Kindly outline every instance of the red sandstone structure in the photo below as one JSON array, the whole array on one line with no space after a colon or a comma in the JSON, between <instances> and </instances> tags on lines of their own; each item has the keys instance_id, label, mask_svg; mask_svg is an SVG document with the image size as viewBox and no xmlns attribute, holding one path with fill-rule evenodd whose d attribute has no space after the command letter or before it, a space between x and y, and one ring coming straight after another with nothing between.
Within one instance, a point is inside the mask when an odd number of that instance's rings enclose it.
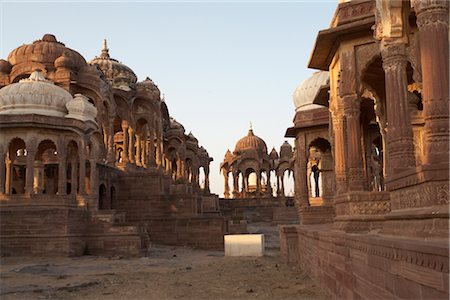
<instances>
[{"instance_id":1,"label":"red sandstone structure","mask_svg":"<svg viewBox=\"0 0 450 300\"><path fill-rule=\"evenodd\" d=\"M42 39L19 47L10 53L7 60L0 61L0 255L80 255L84 253L100 255L137 255L146 249L149 242L190 245L204 248L219 249L223 248L223 235L227 229L226 220L218 215L218 197L209 193L209 165L212 159L191 133L187 135L183 126L170 117L166 103L160 96L160 91L150 78L139 82L131 68L110 57L105 40L100 55L88 63L78 52L67 47L47 33ZM200 169L204 169L204 185L200 188L199 175Z\"/></svg>"},{"instance_id":2,"label":"red sandstone structure","mask_svg":"<svg viewBox=\"0 0 450 300\"><path fill-rule=\"evenodd\" d=\"M287 136L295 137L295 198L301 226L284 226L280 229L282 254L289 263L298 265L315 279L335 297L348 299L363 298L449 299L449 67L449 34L448 30L449 2L436 0L396 1L382 0L362 0L339 3L330 28L319 32L309 64L310 68L322 70L302 85L294 97L297 108L293 127L288 129ZM322 203L311 201L309 170L314 164L322 176ZM319 165L317 157L326 165Z\"/></svg>"}]
</instances>

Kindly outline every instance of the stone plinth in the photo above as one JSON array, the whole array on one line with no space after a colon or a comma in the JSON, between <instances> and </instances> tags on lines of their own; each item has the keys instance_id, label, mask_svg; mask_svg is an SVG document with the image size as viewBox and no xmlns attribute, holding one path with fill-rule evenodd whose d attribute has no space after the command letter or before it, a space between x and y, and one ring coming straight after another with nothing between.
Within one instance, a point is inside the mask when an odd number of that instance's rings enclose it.
<instances>
[{"instance_id":1,"label":"stone plinth","mask_svg":"<svg viewBox=\"0 0 450 300\"><path fill-rule=\"evenodd\" d=\"M240 235L224 235L225 249L225 256L263 256L265 253L265 249L264 234L244 234Z\"/></svg>"}]
</instances>

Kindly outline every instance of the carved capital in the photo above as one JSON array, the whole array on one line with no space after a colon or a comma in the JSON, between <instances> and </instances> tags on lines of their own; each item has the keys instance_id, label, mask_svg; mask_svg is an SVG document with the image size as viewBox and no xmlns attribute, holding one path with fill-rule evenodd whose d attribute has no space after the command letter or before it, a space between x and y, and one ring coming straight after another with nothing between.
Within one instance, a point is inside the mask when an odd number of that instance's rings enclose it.
<instances>
[{"instance_id":1,"label":"carved capital","mask_svg":"<svg viewBox=\"0 0 450 300\"><path fill-rule=\"evenodd\" d=\"M400 68L402 69L406 68L407 63L406 46L404 43L393 42L387 41L383 41L381 48L381 53L383 61L383 68L386 72L392 69Z\"/></svg>"}]
</instances>

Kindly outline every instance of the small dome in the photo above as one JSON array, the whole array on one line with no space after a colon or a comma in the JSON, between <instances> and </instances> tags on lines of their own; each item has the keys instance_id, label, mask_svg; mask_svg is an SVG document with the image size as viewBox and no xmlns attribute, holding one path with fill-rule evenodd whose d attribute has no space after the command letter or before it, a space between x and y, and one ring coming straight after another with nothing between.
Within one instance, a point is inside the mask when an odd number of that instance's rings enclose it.
<instances>
[{"instance_id":1,"label":"small dome","mask_svg":"<svg viewBox=\"0 0 450 300\"><path fill-rule=\"evenodd\" d=\"M266 144L262 139L255 135L254 134L252 129L250 129L247 136L244 137L239 140L236 144L234 152L237 153L243 152L249 150L255 150L258 152L267 153L267 148Z\"/></svg>"},{"instance_id":2,"label":"small dome","mask_svg":"<svg viewBox=\"0 0 450 300\"><path fill-rule=\"evenodd\" d=\"M37 40L30 44L23 45L13 50L8 56L8 60L13 66L22 63L31 61L41 63L47 67L53 68L55 60L61 56L65 51L67 57L71 59L74 67L80 68L87 64L85 60L78 52L66 47L63 43L57 41L55 36L50 34L45 34L41 40Z\"/></svg>"},{"instance_id":3,"label":"small dome","mask_svg":"<svg viewBox=\"0 0 450 300\"><path fill-rule=\"evenodd\" d=\"M82 94L75 94L75 97L70 101L66 103L66 107L69 113L64 117L69 118L77 119L83 121L91 121L96 123L95 119L97 115L97 110L94 105L90 103L88 98Z\"/></svg>"},{"instance_id":4,"label":"small dome","mask_svg":"<svg viewBox=\"0 0 450 300\"><path fill-rule=\"evenodd\" d=\"M5 74L9 74L11 70L12 66L11 65L8 61L1 59L0 60L0 73Z\"/></svg>"},{"instance_id":5,"label":"small dome","mask_svg":"<svg viewBox=\"0 0 450 300\"><path fill-rule=\"evenodd\" d=\"M63 117L67 114L66 103L72 100L71 94L62 88L57 86L53 82L46 80L40 71L34 71L29 78L20 80L20 82L6 86L0 90L0 114L35 114L59 117Z\"/></svg>"},{"instance_id":6,"label":"small dome","mask_svg":"<svg viewBox=\"0 0 450 300\"><path fill-rule=\"evenodd\" d=\"M55 68L60 68L71 69L75 68L75 63L72 58L68 55L67 51L64 51L61 56L56 59L54 63Z\"/></svg>"},{"instance_id":7,"label":"small dome","mask_svg":"<svg viewBox=\"0 0 450 300\"><path fill-rule=\"evenodd\" d=\"M302 82L296 89L293 95L293 99L296 111L304 111L324 107L313 103L322 88L329 86L329 72L325 71L317 71L310 77Z\"/></svg>"},{"instance_id":8,"label":"small dome","mask_svg":"<svg viewBox=\"0 0 450 300\"><path fill-rule=\"evenodd\" d=\"M170 123L169 130L176 130L184 132L185 130L183 126L184 125L180 125L182 124L178 122L173 118L170 118Z\"/></svg>"},{"instance_id":9,"label":"small dome","mask_svg":"<svg viewBox=\"0 0 450 300\"><path fill-rule=\"evenodd\" d=\"M131 86L137 83L137 77L131 68L121 63L116 59L110 58L109 51L106 40L103 40L102 51L100 56L95 58L88 63L94 65L98 65L105 75L106 79L113 85L113 87L127 91L129 91Z\"/></svg>"},{"instance_id":10,"label":"small dome","mask_svg":"<svg viewBox=\"0 0 450 300\"><path fill-rule=\"evenodd\" d=\"M272 148L272 149L269 155L270 159L275 160L279 158L278 154L275 148Z\"/></svg>"},{"instance_id":11,"label":"small dome","mask_svg":"<svg viewBox=\"0 0 450 300\"><path fill-rule=\"evenodd\" d=\"M161 98L160 91L156 84L148 77L145 80L136 84L136 89L140 91L144 91L151 94L153 99L158 100L162 99Z\"/></svg>"},{"instance_id":12,"label":"small dome","mask_svg":"<svg viewBox=\"0 0 450 300\"><path fill-rule=\"evenodd\" d=\"M291 158L293 155L293 150L291 145L286 141L285 141L280 148L280 157L283 158Z\"/></svg>"}]
</instances>

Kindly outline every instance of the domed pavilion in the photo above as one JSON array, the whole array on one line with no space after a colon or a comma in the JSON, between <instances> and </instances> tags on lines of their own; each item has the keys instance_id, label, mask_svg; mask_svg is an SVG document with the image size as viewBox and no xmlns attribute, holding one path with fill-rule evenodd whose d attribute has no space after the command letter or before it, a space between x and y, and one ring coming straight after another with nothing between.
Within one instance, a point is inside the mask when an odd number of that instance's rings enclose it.
<instances>
[{"instance_id":1,"label":"domed pavilion","mask_svg":"<svg viewBox=\"0 0 450 300\"><path fill-rule=\"evenodd\" d=\"M285 167L284 171L278 170L280 163L280 158L276 150L273 148L269 155L267 149L267 145L263 139L254 134L251 125L248 134L239 140L236 144L233 153L228 149L220 168L225 180L224 193L224 198L246 198L269 197L273 197L273 191L270 183L272 170L277 177L277 195L284 195L283 180L284 172L288 169L292 171L293 157L293 152L291 146L280 149L284 154ZM230 174L233 179L233 191L231 193L229 184Z\"/></svg>"}]
</instances>

